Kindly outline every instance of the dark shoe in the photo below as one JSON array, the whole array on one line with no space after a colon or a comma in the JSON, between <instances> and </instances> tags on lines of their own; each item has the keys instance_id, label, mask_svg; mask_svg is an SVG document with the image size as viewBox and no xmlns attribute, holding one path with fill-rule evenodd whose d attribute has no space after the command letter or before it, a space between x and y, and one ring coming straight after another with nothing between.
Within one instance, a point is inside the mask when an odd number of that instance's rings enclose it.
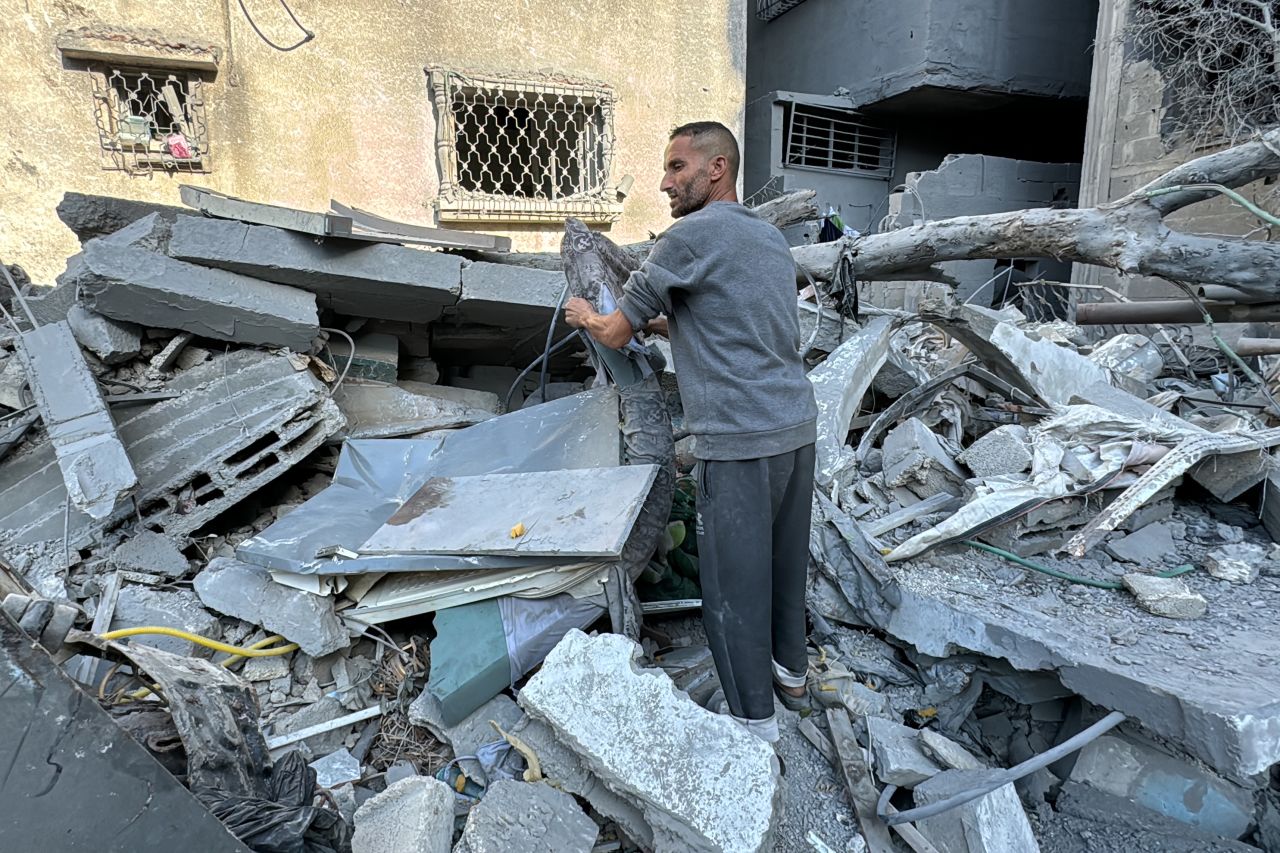
<instances>
[{"instance_id":1,"label":"dark shoe","mask_svg":"<svg viewBox=\"0 0 1280 853\"><path fill-rule=\"evenodd\" d=\"M775 694L783 706L789 710L799 713L811 712L814 708L808 689L800 696L791 695L776 680L773 684Z\"/></svg>"}]
</instances>

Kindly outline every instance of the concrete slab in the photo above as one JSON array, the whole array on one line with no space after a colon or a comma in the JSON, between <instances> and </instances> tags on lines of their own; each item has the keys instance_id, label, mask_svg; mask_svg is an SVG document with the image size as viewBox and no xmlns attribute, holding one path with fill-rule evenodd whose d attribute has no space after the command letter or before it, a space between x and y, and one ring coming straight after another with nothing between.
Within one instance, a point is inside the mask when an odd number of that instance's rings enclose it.
<instances>
[{"instance_id":1,"label":"concrete slab","mask_svg":"<svg viewBox=\"0 0 1280 853\"><path fill-rule=\"evenodd\" d=\"M520 702L530 714L544 722L579 755L585 766L615 791L638 804L655 833L655 850L716 851L772 851L773 831L781 812L781 786L773 748L727 717L697 707L661 670L640 670L635 663L641 648L623 636L610 634L592 638L579 631L570 631L520 692Z\"/></svg>"},{"instance_id":2,"label":"concrete slab","mask_svg":"<svg viewBox=\"0 0 1280 853\"><path fill-rule=\"evenodd\" d=\"M318 334L318 315L314 296L306 291L178 261L141 248L113 245L100 239L85 245L84 266L74 278L80 300L99 314L151 327L188 331L203 337L246 344L284 346L303 351L310 348L312 339Z\"/></svg>"},{"instance_id":3,"label":"concrete slab","mask_svg":"<svg viewBox=\"0 0 1280 853\"><path fill-rule=\"evenodd\" d=\"M1053 670L1068 688L1098 705L1124 712L1236 782L1243 782L1280 761L1280 683L1274 677L1280 642L1272 614L1280 608L1280 580L1265 576L1248 586L1224 583L1197 572L1183 577L1192 590L1206 598L1217 617L1188 625L1151 615L1138 608L1128 592L1085 588L1034 577L1011 586L975 568L972 551L889 565L883 587L866 589L865 601L852 604L862 624L876 627L930 655L944 657L966 650L1006 660L1020 670ZM1125 628L1132 640L1118 648L1111 635Z\"/></svg>"},{"instance_id":4,"label":"concrete slab","mask_svg":"<svg viewBox=\"0 0 1280 853\"><path fill-rule=\"evenodd\" d=\"M1040 849L1013 785L1008 784L978 799L936 816L917 822L916 828L943 853L1005 853L1012 850L1021 853L1039 853ZM923 805L938 801L971 788L987 779L985 771L969 770L948 770L933 777L914 788L915 804Z\"/></svg>"},{"instance_id":5,"label":"concrete slab","mask_svg":"<svg viewBox=\"0 0 1280 853\"><path fill-rule=\"evenodd\" d=\"M1201 462L1187 471L1190 477L1223 502L1231 502L1262 481L1278 467L1274 454L1269 451L1249 451L1242 453L1212 457Z\"/></svg>"},{"instance_id":6,"label":"concrete slab","mask_svg":"<svg viewBox=\"0 0 1280 853\"><path fill-rule=\"evenodd\" d=\"M457 304L450 312L460 323L518 327L548 323L566 283L564 273L486 262L471 262L461 268L461 291Z\"/></svg>"},{"instance_id":7,"label":"concrete slab","mask_svg":"<svg viewBox=\"0 0 1280 853\"><path fill-rule=\"evenodd\" d=\"M245 348L189 370L166 386L182 396L150 406L127 409L116 430L138 474L137 500L144 527L178 542L306 457L343 426L343 418L323 385L308 372L297 372L286 357ZM74 509L66 517L66 489L52 449L46 443L0 462L0 549L56 540L61 545L65 530L71 549L97 543L106 528L135 518L132 502L120 504L110 515L97 520Z\"/></svg>"},{"instance_id":8,"label":"concrete slab","mask_svg":"<svg viewBox=\"0 0 1280 853\"><path fill-rule=\"evenodd\" d=\"M182 578L190 567L189 561L168 538L148 530L141 530L112 550L109 558L112 565L119 570L158 574L174 578Z\"/></svg>"},{"instance_id":9,"label":"concrete slab","mask_svg":"<svg viewBox=\"0 0 1280 853\"><path fill-rule=\"evenodd\" d=\"M83 242L116 232L136 221L153 214L171 222L180 215L190 212L185 208L99 195L65 192L56 209L57 217Z\"/></svg>"},{"instance_id":10,"label":"concrete slab","mask_svg":"<svg viewBox=\"0 0 1280 853\"><path fill-rule=\"evenodd\" d=\"M355 830L352 840L352 853L450 853L453 834L454 814L454 793L446 784L433 778L418 776L401 780L361 805L355 815Z\"/></svg>"},{"instance_id":11,"label":"concrete slab","mask_svg":"<svg viewBox=\"0 0 1280 853\"><path fill-rule=\"evenodd\" d=\"M221 625L217 617L204 609L196 595L189 590L165 590L134 584L126 584L120 589L109 630L148 626L161 626L175 628L215 639L221 637ZM212 656L210 651L180 638L158 635L139 635L129 639L129 643L139 643L180 655Z\"/></svg>"},{"instance_id":12,"label":"concrete slab","mask_svg":"<svg viewBox=\"0 0 1280 853\"><path fill-rule=\"evenodd\" d=\"M1269 550L1259 545L1241 542L1227 545L1210 551L1205 558L1204 567L1213 577L1238 583L1247 584L1256 580L1264 565L1271 567L1274 574L1274 561Z\"/></svg>"},{"instance_id":13,"label":"concrete slab","mask_svg":"<svg viewBox=\"0 0 1280 853\"><path fill-rule=\"evenodd\" d=\"M128 362L140 355L142 340L142 328L136 324L117 321L97 314L77 303L69 308L67 320L77 341L85 348L94 353L104 364L113 365Z\"/></svg>"},{"instance_id":14,"label":"concrete slab","mask_svg":"<svg viewBox=\"0 0 1280 853\"><path fill-rule=\"evenodd\" d=\"M1160 564L1164 555L1173 553L1176 549L1170 525L1165 523L1148 524L1149 525L1129 534L1113 538L1105 544L1104 549L1115 559L1138 565Z\"/></svg>"},{"instance_id":15,"label":"concrete slab","mask_svg":"<svg viewBox=\"0 0 1280 853\"><path fill-rule=\"evenodd\" d=\"M599 833L599 827L582 810L573 797L542 782L533 784L510 780L499 780L489 787L480 803L470 811L463 834L453 853L504 853L517 850L523 853L591 853Z\"/></svg>"},{"instance_id":16,"label":"concrete slab","mask_svg":"<svg viewBox=\"0 0 1280 853\"><path fill-rule=\"evenodd\" d=\"M273 582L267 570L228 558L216 558L194 578L195 591L205 605L219 612L262 627L298 644L304 653L317 657L332 653L349 645L350 639L346 628L334 612L333 601L330 597L315 595Z\"/></svg>"},{"instance_id":17,"label":"concrete slab","mask_svg":"<svg viewBox=\"0 0 1280 853\"><path fill-rule=\"evenodd\" d=\"M460 291L462 259L456 256L397 245L328 239L318 241L309 235L263 225L251 225L240 221L184 216L176 219L168 252L174 258L306 290L316 295L319 306L346 315L427 323L439 317L442 307L457 302Z\"/></svg>"},{"instance_id":18,"label":"concrete slab","mask_svg":"<svg viewBox=\"0 0 1280 853\"><path fill-rule=\"evenodd\" d=\"M40 327L17 336L17 354L22 363L61 473L65 491L72 505L96 521L107 518L122 499L133 493L139 481L96 381L86 365L69 324L65 321ZM31 494L19 496L29 501Z\"/></svg>"}]
</instances>

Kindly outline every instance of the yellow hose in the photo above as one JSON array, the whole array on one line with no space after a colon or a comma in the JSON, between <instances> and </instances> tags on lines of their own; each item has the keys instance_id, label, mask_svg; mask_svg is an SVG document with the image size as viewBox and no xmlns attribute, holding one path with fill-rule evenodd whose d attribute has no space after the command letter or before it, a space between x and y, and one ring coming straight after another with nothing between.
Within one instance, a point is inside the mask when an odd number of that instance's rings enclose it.
<instances>
[{"instance_id":1,"label":"yellow hose","mask_svg":"<svg viewBox=\"0 0 1280 853\"><path fill-rule=\"evenodd\" d=\"M261 654L245 654L245 652L257 652L284 638L279 635L273 635L257 642L244 649L242 649L219 662L219 665L225 668L244 657L255 656L265 656ZM159 685L152 685L152 688L141 688L126 695L128 699L141 700L153 692L153 688ZM290 643L275 649L268 649L270 653L281 653L297 649L298 645ZM140 629L120 629L124 631L137 631ZM227 648L237 648L228 645ZM100 686L100 699L102 694ZM107 682L104 678L103 685ZM195 637L199 635L189 635ZM207 639L202 637L199 639Z\"/></svg>"},{"instance_id":2,"label":"yellow hose","mask_svg":"<svg viewBox=\"0 0 1280 853\"><path fill-rule=\"evenodd\" d=\"M138 635L162 635L180 638L205 647L239 657L265 657L282 655L300 648L295 642L273 648L257 648L268 641L263 641L247 648L230 645L179 629L162 626L141 626L112 631L99 635L102 640L115 640Z\"/></svg>"}]
</instances>

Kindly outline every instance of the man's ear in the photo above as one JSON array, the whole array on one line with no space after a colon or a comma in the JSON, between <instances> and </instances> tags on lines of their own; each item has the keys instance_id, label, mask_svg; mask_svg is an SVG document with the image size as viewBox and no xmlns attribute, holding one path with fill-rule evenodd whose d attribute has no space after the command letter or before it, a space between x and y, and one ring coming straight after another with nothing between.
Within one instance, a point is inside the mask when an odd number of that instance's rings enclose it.
<instances>
[{"instance_id":1,"label":"man's ear","mask_svg":"<svg viewBox=\"0 0 1280 853\"><path fill-rule=\"evenodd\" d=\"M728 165L727 158L723 155L716 155L709 161L708 168L708 175L713 181L721 179L727 172Z\"/></svg>"}]
</instances>

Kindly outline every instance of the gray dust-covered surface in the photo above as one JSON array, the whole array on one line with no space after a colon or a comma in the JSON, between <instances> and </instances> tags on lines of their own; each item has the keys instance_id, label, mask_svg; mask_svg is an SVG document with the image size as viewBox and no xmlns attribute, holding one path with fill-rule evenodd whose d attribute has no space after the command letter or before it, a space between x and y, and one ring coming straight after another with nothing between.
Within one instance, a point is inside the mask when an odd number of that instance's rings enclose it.
<instances>
[{"instance_id":1,"label":"gray dust-covered surface","mask_svg":"<svg viewBox=\"0 0 1280 853\"><path fill-rule=\"evenodd\" d=\"M801 716L778 706L780 737L778 752L787 766L783 782L784 812L775 837L775 851L806 851L814 849L804 838L811 831L836 851L848 850L850 841L857 832L857 823L844 782L838 773L797 729ZM815 715L809 719L817 721L819 716Z\"/></svg>"}]
</instances>

